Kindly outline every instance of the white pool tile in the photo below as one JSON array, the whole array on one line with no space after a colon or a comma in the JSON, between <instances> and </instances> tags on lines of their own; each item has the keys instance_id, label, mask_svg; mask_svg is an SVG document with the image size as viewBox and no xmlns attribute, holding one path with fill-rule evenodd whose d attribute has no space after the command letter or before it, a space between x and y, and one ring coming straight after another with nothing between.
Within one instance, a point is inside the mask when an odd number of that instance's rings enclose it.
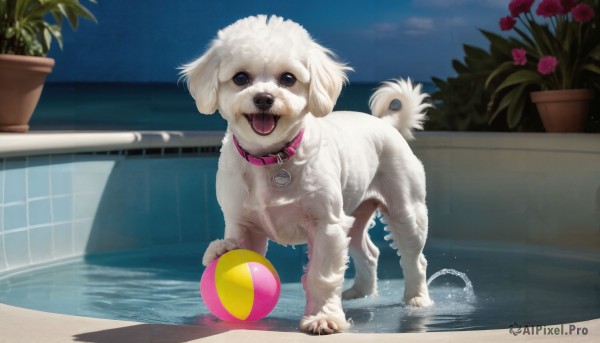
<instances>
[{"instance_id":1,"label":"white pool tile","mask_svg":"<svg viewBox=\"0 0 600 343\"><path fill-rule=\"evenodd\" d=\"M3 271L7 269L7 265L5 256L4 241L4 233L3 235L0 231L0 273Z\"/></svg>"},{"instance_id":2,"label":"white pool tile","mask_svg":"<svg viewBox=\"0 0 600 343\"><path fill-rule=\"evenodd\" d=\"M4 203L25 202L27 195L26 188L27 190L26 181L27 180L26 173L26 158L10 158L5 160L4 181Z\"/></svg>"},{"instance_id":3,"label":"white pool tile","mask_svg":"<svg viewBox=\"0 0 600 343\"><path fill-rule=\"evenodd\" d=\"M24 229L28 228L27 207L25 203L14 203L12 204L5 204L3 207L3 227L5 233L12 230Z\"/></svg>"},{"instance_id":4,"label":"white pool tile","mask_svg":"<svg viewBox=\"0 0 600 343\"><path fill-rule=\"evenodd\" d=\"M47 197L50 195L50 179L49 156L37 156L27 158L27 192L28 198Z\"/></svg>"},{"instance_id":5,"label":"white pool tile","mask_svg":"<svg viewBox=\"0 0 600 343\"><path fill-rule=\"evenodd\" d=\"M51 203L50 198L43 198L45 199L33 200L28 201L28 225L30 226L51 225L52 223Z\"/></svg>"},{"instance_id":6,"label":"white pool tile","mask_svg":"<svg viewBox=\"0 0 600 343\"><path fill-rule=\"evenodd\" d=\"M4 172L5 166L4 168L5 163L5 159L0 158L0 207L4 202L4 188L5 170ZM1 225L0 227L0 232L1 230ZM1 223L1 219L0 221Z\"/></svg>"},{"instance_id":7,"label":"white pool tile","mask_svg":"<svg viewBox=\"0 0 600 343\"><path fill-rule=\"evenodd\" d=\"M30 241L31 257L32 263L42 263L52 261L54 258L53 249L54 251L53 242L53 235L52 226L47 226L35 228L30 230L29 237Z\"/></svg>"},{"instance_id":8,"label":"white pool tile","mask_svg":"<svg viewBox=\"0 0 600 343\"><path fill-rule=\"evenodd\" d=\"M31 264L29 244L29 233L26 229L22 231L4 233L4 244L7 266L11 269L23 267Z\"/></svg>"},{"instance_id":9,"label":"white pool tile","mask_svg":"<svg viewBox=\"0 0 600 343\"><path fill-rule=\"evenodd\" d=\"M50 177L51 195L55 196L60 195L68 195L72 193L73 185L72 187L73 179L73 164L72 166L73 159L72 155L59 155L57 156L51 156Z\"/></svg>"},{"instance_id":10,"label":"white pool tile","mask_svg":"<svg viewBox=\"0 0 600 343\"><path fill-rule=\"evenodd\" d=\"M92 218L95 216L98 209L98 205L101 199L102 193L83 193L79 194L75 194L73 197L73 210L72 219L76 220Z\"/></svg>"},{"instance_id":11,"label":"white pool tile","mask_svg":"<svg viewBox=\"0 0 600 343\"><path fill-rule=\"evenodd\" d=\"M64 222L69 221L73 219L73 197L70 195L65 195L63 196L58 196L51 198L52 218L54 223L60 222Z\"/></svg>"},{"instance_id":12,"label":"white pool tile","mask_svg":"<svg viewBox=\"0 0 600 343\"><path fill-rule=\"evenodd\" d=\"M59 259L62 258L69 257L74 255L73 248L73 237L72 224L73 223L69 222L64 223L54 224L53 229L53 246L55 258Z\"/></svg>"},{"instance_id":13,"label":"white pool tile","mask_svg":"<svg viewBox=\"0 0 600 343\"><path fill-rule=\"evenodd\" d=\"M84 254L87 250L93 225L93 218L86 219L82 219L73 221L72 226L72 231L73 253L76 255L80 255Z\"/></svg>"}]
</instances>

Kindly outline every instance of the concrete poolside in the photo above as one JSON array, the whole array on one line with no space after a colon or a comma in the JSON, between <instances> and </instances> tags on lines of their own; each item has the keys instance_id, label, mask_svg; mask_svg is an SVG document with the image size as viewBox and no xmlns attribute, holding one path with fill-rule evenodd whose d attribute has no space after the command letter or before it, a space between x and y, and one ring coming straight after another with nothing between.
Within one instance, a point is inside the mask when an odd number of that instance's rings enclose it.
<instances>
[{"instance_id":1,"label":"concrete poolside","mask_svg":"<svg viewBox=\"0 0 600 343\"><path fill-rule=\"evenodd\" d=\"M508 329L422 333L380 334L366 334L354 333L325 336L313 336L298 332L256 331L250 330L225 330L198 326L181 326L158 324L148 324L62 315L24 309L0 304L0 343L24 343L43 342L47 343L80 342L107 343L151 343L216 342L272 342L276 343L287 342L387 342L485 342L489 343L510 341L529 342L563 342L567 341L586 342L597 342L600 337L600 319L575 323L571 323L581 329L587 329L587 335L566 335L569 325L564 325L562 335L543 333L513 336ZM560 330L560 325L546 327L555 330Z\"/></svg>"}]
</instances>

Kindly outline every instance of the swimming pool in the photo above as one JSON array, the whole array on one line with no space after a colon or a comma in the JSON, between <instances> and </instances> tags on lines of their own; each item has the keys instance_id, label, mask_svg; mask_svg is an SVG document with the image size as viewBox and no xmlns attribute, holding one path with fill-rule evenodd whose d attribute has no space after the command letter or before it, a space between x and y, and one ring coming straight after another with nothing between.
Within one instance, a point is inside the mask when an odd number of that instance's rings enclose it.
<instances>
[{"instance_id":1,"label":"swimming pool","mask_svg":"<svg viewBox=\"0 0 600 343\"><path fill-rule=\"evenodd\" d=\"M207 242L220 237L223 221L214 197L214 181L220 134L197 132L125 132L87 134L33 134L0 138L0 223L0 301L11 304L9 293L24 301L15 305L65 313L153 323L192 324L220 332L236 329L264 329L295 331L303 296L296 278L305 260L302 249L272 247L269 257L280 271L293 264L296 272L286 276L281 304L289 304L289 310L277 307L269 319L250 327L226 327L206 316L196 291L201 270L198 258ZM428 178L428 199L430 214L429 275L442 268L453 268L465 272L473 282L476 299L466 299L460 281L447 276L431 283L438 312L415 312L403 307L395 293L401 294L402 281L394 254L386 254L381 269L381 297L346 304L348 316L354 318L354 332L401 332L503 328L506 335L512 322L524 325L572 323L599 317L600 247L598 236L600 205L600 141L596 135L422 133L412 147L424 162ZM104 290L107 284L95 284L93 304L106 303L116 315L86 313L89 302L63 304L76 311L61 311L49 305L57 296L78 294L68 280L101 280L108 270L117 279L125 277L116 270L132 274L134 283L125 283L130 289L137 279L148 285L167 284L167 289L146 288L150 297L141 295L137 307L144 310L163 296L174 301L170 310L140 311L142 318L126 315L133 311L110 304L121 291ZM37 293L40 283L52 286L55 293ZM143 279L144 273L166 275L167 279ZM374 240L384 245L382 231L373 229ZM188 303L184 314L168 315L178 312L180 302ZM130 301L137 293L125 293ZM181 283L168 283L169 277Z\"/></svg>"},{"instance_id":2,"label":"swimming pool","mask_svg":"<svg viewBox=\"0 0 600 343\"><path fill-rule=\"evenodd\" d=\"M556 250L516 249L514 245L471 243L432 239L425 252L429 263L429 275L446 267L464 271L475 289L466 291L464 282L459 278L446 276L433 280L430 286L430 294L435 303L435 307L423 309L409 308L402 305L403 283L395 252L382 246L378 297L344 301L346 315L354 323L349 332L373 333L423 332L491 329L507 329L513 322L546 325L577 322L600 317L600 300L597 295L597 262L579 254L566 257ZM272 260L282 279L282 295L275 309L265 320L241 324L221 322L209 313L199 297L198 284L203 268L200 263L205 245L195 243L162 246L118 253L100 254L0 280L0 302L14 306L63 314L149 323L254 329L297 332L305 301L300 278L306 254L304 247L294 249L272 246L267 256ZM348 271L347 278L353 278L353 271ZM352 286L349 279L344 288Z\"/></svg>"}]
</instances>

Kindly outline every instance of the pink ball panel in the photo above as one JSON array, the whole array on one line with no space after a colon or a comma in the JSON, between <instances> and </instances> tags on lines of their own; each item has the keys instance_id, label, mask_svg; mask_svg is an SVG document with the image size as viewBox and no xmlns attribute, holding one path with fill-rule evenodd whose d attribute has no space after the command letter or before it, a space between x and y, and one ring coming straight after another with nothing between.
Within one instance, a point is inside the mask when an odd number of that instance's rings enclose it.
<instances>
[{"instance_id":1,"label":"pink ball panel","mask_svg":"<svg viewBox=\"0 0 600 343\"><path fill-rule=\"evenodd\" d=\"M209 310L218 318L225 321L239 321L239 319L231 315L224 307L221 302L216 289L215 273L217 264L219 259L212 261L203 273L200 284L200 290L202 299Z\"/></svg>"},{"instance_id":2,"label":"pink ball panel","mask_svg":"<svg viewBox=\"0 0 600 343\"><path fill-rule=\"evenodd\" d=\"M279 278L277 275L273 275L269 269L263 265L257 262L249 262L248 265L254 286L254 302L253 307L246 321L252 321L261 319L267 316L273 309L278 301L281 287Z\"/></svg>"}]
</instances>

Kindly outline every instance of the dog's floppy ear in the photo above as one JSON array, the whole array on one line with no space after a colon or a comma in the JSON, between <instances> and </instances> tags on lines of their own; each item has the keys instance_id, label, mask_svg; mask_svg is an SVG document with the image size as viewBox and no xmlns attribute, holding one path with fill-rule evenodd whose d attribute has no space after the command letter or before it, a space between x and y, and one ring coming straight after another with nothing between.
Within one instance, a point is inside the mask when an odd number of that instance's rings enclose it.
<instances>
[{"instance_id":1,"label":"dog's floppy ear","mask_svg":"<svg viewBox=\"0 0 600 343\"><path fill-rule=\"evenodd\" d=\"M181 67L181 74L186 81L190 93L195 100L198 111L204 114L213 114L217 110L218 78L218 72L220 61L217 51L217 46L213 43L206 53L196 60Z\"/></svg>"},{"instance_id":2,"label":"dog's floppy ear","mask_svg":"<svg viewBox=\"0 0 600 343\"><path fill-rule=\"evenodd\" d=\"M343 64L336 61L334 53L318 44L314 42L310 49L307 64L308 69L310 73L310 82L308 102L308 109L314 116L321 117L331 113L344 84L347 80L346 71L350 71L353 69Z\"/></svg>"}]
</instances>

